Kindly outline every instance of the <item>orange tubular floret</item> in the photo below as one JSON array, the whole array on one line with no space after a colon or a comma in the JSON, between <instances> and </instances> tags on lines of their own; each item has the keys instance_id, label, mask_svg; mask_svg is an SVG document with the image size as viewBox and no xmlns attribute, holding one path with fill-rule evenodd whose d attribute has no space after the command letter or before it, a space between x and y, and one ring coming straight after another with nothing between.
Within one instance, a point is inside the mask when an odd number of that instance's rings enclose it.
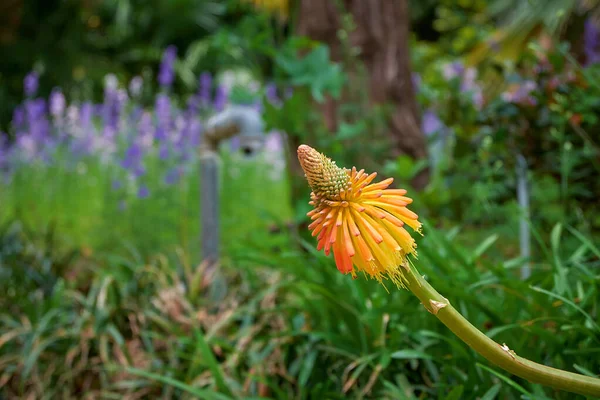
<instances>
[{"instance_id":1,"label":"orange tubular floret","mask_svg":"<svg viewBox=\"0 0 600 400\"><path fill-rule=\"evenodd\" d=\"M367 214L379 219L385 219L386 215L383 210L372 206L365 206L365 210Z\"/></svg>"},{"instance_id":2,"label":"orange tubular floret","mask_svg":"<svg viewBox=\"0 0 600 400\"><path fill-rule=\"evenodd\" d=\"M342 232L343 242L349 256L349 257L353 257L355 255L355 251L350 234L349 230L348 221L346 218L343 223ZM346 213L346 211L343 212Z\"/></svg>"},{"instance_id":3,"label":"orange tubular floret","mask_svg":"<svg viewBox=\"0 0 600 400\"><path fill-rule=\"evenodd\" d=\"M388 178L378 183L370 185L364 188L363 191L364 193L371 192L376 190L380 190L385 189L392 183L394 179L392 178Z\"/></svg>"},{"instance_id":4,"label":"orange tubular floret","mask_svg":"<svg viewBox=\"0 0 600 400\"><path fill-rule=\"evenodd\" d=\"M354 210L352 210L355 218L355 221L361 231L365 231L370 235L366 235L365 238L369 237L369 236L373 238L377 244L383 242L383 237L379 233L364 217Z\"/></svg>"},{"instance_id":5,"label":"orange tubular floret","mask_svg":"<svg viewBox=\"0 0 600 400\"><path fill-rule=\"evenodd\" d=\"M351 232L353 236L358 236L361 234L353 218L352 219L352 214L350 210L348 210L348 216L347 221L349 225L350 232Z\"/></svg>"},{"instance_id":6,"label":"orange tubular floret","mask_svg":"<svg viewBox=\"0 0 600 400\"><path fill-rule=\"evenodd\" d=\"M404 189L386 189L385 192L386 195L402 196L406 194L408 192Z\"/></svg>"}]
</instances>

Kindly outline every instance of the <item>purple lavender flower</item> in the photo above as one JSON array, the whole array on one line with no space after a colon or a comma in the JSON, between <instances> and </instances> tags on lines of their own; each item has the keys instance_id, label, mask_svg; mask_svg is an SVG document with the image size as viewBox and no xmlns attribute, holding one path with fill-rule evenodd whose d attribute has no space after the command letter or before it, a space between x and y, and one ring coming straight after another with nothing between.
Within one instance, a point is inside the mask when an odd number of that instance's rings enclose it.
<instances>
[{"instance_id":1,"label":"purple lavender flower","mask_svg":"<svg viewBox=\"0 0 600 400\"><path fill-rule=\"evenodd\" d=\"M150 192L147 186L142 184L139 188L137 193L137 197L140 199L144 199L149 197L150 196Z\"/></svg>"},{"instance_id":2,"label":"purple lavender flower","mask_svg":"<svg viewBox=\"0 0 600 400\"><path fill-rule=\"evenodd\" d=\"M144 112L140 118L137 126L138 132L138 139L141 146L145 149L151 148L153 143L155 134L152 119L152 115L148 112Z\"/></svg>"},{"instance_id":3,"label":"purple lavender flower","mask_svg":"<svg viewBox=\"0 0 600 400\"><path fill-rule=\"evenodd\" d=\"M477 110L481 110L483 106L484 102L483 92L481 88L479 86L477 89L472 92L472 100L474 105Z\"/></svg>"},{"instance_id":4,"label":"purple lavender flower","mask_svg":"<svg viewBox=\"0 0 600 400\"><path fill-rule=\"evenodd\" d=\"M7 153L8 153L7 138L6 140L7 135L3 132L0 131L0 173L5 168L7 161L8 158Z\"/></svg>"},{"instance_id":5,"label":"purple lavender flower","mask_svg":"<svg viewBox=\"0 0 600 400\"><path fill-rule=\"evenodd\" d=\"M105 129L111 132L115 132L119 130L119 122L121 110L124 102L122 91L118 91L118 81L115 75L109 73L105 78L104 102L102 106L102 113Z\"/></svg>"},{"instance_id":6,"label":"purple lavender flower","mask_svg":"<svg viewBox=\"0 0 600 400\"><path fill-rule=\"evenodd\" d=\"M167 48L163 54L162 60L159 69L158 80L160 85L163 87L168 87L172 85L174 78L174 63L176 58L177 52L177 48L172 45L167 47Z\"/></svg>"},{"instance_id":7,"label":"purple lavender flower","mask_svg":"<svg viewBox=\"0 0 600 400\"><path fill-rule=\"evenodd\" d=\"M25 108L26 122L30 129L32 125L34 125L38 120L40 118L44 115L45 111L45 101L42 99L37 99L33 100L29 100L25 102Z\"/></svg>"},{"instance_id":8,"label":"purple lavender flower","mask_svg":"<svg viewBox=\"0 0 600 400\"><path fill-rule=\"evenodd\" d=\"M265 140L264 147L265 152L270 152L275 153L283 151L283 138L281 133L276 131L267 135Z\"/></svg>"},{"instance_id":9,"label":"purple lavender flower","mask_svg":"<svg viewBox=\"0 0 600 400\"><path fill-rule=\"evenodd\" d=\"M80 113L80 123L81 127L85 129L89 127L90 126L93 113L93 106L90 102L86 102L81 106Z\"/></svg>"},{"instance_id":10,"label":"purple lavender flower","mask_svg":"<svg viewBox=\"0 0 600 400\"><path fill-rule=\"evenodd\" d=\"M500 43L497 39L493 38L492 38L488 40L489 47L491 51L495 52L499 52L501 50Z\"/></svg>"},{"instance_id":11,"label":"purple lavender flower","mask_svg":"<svg viewBox=\"0 0 600 400\"><path fill-rule=\"evenodd\" d=\"M27 100L25 103L25 110L27 130L30 135L39 143L46 142L51 138L49 138L50 126L46 114L46 104L45 100L40 98L40 99Z\"/></svg>"},{"instance_id":12,"label":"purple lavender flower","mask_svg":"<svg viewBox=\"0 0 600 400\"><path fill-rule=\"evenodd\" d=\"M518 85L509 90L501 94L502 98L505 102L517 104L528 105L534 106L538 103L534 96L531 94L537 90L537 84L535 81L527 80L522 82Z\"/></svg>"},{"instance_id":13,"label":"purple lavender flower","mask_svg":"<svg viewBox=\"0 0 600 400\"><path fill-rule=\"evenodd\" d=\"M418 92L421 86L422 80L421 75L418 73L414 72L411 74L411 78L412 82L415 92Z\"/></svg>"},{"instance_id":14,"label":"purple lavender flower","mask_svg":"<svg viewBox=\"0 0 600 400\"><path fill-rule=\"evenodd\" d=\"M477 70L471 67L464 70L463 78L461 84L461 91L464 92L468 92L470 91L477 86L476 82L475 81L477 77Z\"/></svg>"},{"instance_id":15,"label":"purple lavender flower","mask_svg":"<svg viewBox=\"0 0 600 400\"><path fill-rule=\"evenodd\" d=\"M131 80L129 84L129 91L132 97L136 98L140 96L142 92L143 86L143 78L139 76L134 76Z\"/></svg>"},{"instance_id":16,"label":"purple lavender flower","mask_svg":"<svg viewBox=\"0 0 600 400\"><path fill-rule=\"evenodd\" d=\"M237 135L235 136L233 136L230 140L230 151L233 152L237 152L239 149L241 145L241 141L239 136Z\"/></svg>"},{"instance_id":17,"label":"purple lavender flower","mask_svg":"<svg viewBox=\"0 0 600 400\"><path fill-rule=\"evenodd\" d=\"M456 61L454 62L445 64L442 68L442 73L445 79L450 80L455 78L463 74L464 70L464 66L461 61Z\"/></svg>"},{"instance_id":18,"label":"purple lavender flower","mask_svg":"<svg viewBox=\"0 0 600 400\"><path fill-rule=\"evenodd\" d=\"M77 105L73 104L66 109L66 116L67 124L72 128L76 126L79 120L80 113L80 109Z\"/></svg>"},{"instance_id":19,"label":"purple lavender flower","mask_svg":"<svg viewBox=\"0 0 600 400\"><path fill-rule=\"evenodd\" d=\"M137 179L146 174L146 169L140 162L131 172L132 176Z\"/></svg>"},{"instance_id":20,"label":"purple lavender flower","mask_svg":"<svg viewBox=\"0 0 600 400\"><path fill-rule=\"evenodd\" d=\"M164 142L160 144L158 156L159 155L160 160L165 160L169 158L169 154L170 154L168 143Z\"/></svg>"},{"instance_id":21,"label":"purple lavender flower","mask_svg":"<svg viewBox=\"0 0 600 400\"><path fill-rule=\"evenodd\" d=\"M262 114L264 110L264 106L261 100L259 99L258 99L251 105L254 110L260 114Z\"/></svg>"},{"instance_id":22,"label":"purple lavender flower","mask_svg":"<svg viewBox=\"0 0 600 400\"><path fill-rule=\"evenodd\" d=\"M142 156L142 151L139 145L133 142L128 148L125 153L124 158L121 163L121 166L125 169L132 171L136 169L140 165Z\"/></svg>"},{"instance_id":23,"label":"purple lavender flower","mask_svg":"<svg viewBox=\"0 0 600 400\"><path fill-rule=\"evenodd\" d=\"M66 103L65 96L59 88L55 88L50 94L49 103L50 114L57 119L62 117L66 107Z\"/></svg>"},{"instance_id":24,"label":"purple lavender flower","mask_svg":"<svg viewBox=\"0 0 600 400\"><path fill-rule=\"evenodd\" d=\"M31 71L24 79L24 90L25 94L27 97L31 97L35 95L38 89L39 85L39 76L35 71Z\"/></svg>"},{"instance_id":25,"label":"purple lavender flower","mask_svg":"<svg viewBox=\"0 0 600 400\"><path fill-rule=\"evenodd\" d=\"M104 78L105 90L107 90L112 92L117 90L118 86L118 78L113 74L107 74Z\"/></svg>"},{"instance_id":26,"label":"purple lavender flower","mask_svg":"<svg viewBox=\"0 0 600 400\"><path fill-rule=\"evenodd\" d=\"M265 97L268 102L272 105L276 107L277 107L281 106L282 102L278 95L277 90L277 86L273 83L268 83L265 88Z\"/></svg>"},{"instance_id":27,"label":"purple lavender flower","mask_svg":"<svg viewBox=\"0 0 600 400\"><path fill-rule=\"evenodd\" d=\"M425 111L422 117L421 129L425 135L430 136L439 132L446 127L436 114L430 109Z\"/></svg>"},{"instance_id":28,"label":"purple lavender flower","mask_svg":"<svg viewBox=\"0 0 600 400\"><path fill-rule=\"evenodd\" d=\"M212 80L212 75L208 72L204 72L200 75L199 90L200 100L202 105L206 106L211 103Z\"/></svg>"},{"instance_id":29,"label":"purple lavender flower","mask_svg":"<svg viewBox=\"0 0 600 400\"><path fill-rule=\"evenodd\" d=\"M182 169L179 167L175 167L168 170L166 174L164 180L165 184L170 185L176 184L179 180L181 177L183 173Z\"/></svg>"},{"instance_id":30,"label":"purple lavender flower","mask_svg":"<svg viewBox=\"0 0 600 400\"><path fill-rule=\"evenodd\" d=\"M483 105L483 93L481 88L476 81L477 75L477 70L471 67L464 70L463 78L460 89L462 93L467 93L471 95L471 99L476 108L480 110Z\"/></svg>"},{"instance_id":31,"label":"purple lavender flower","mask_svg":"<svg viewBox=\"0 0 600 400\"><path fill-rule=\"evenodd\" d=\"M22 134L17 137L16 141L16 145L18 149L19 149L25 160L29 161L34 160L38 153L38 146L36 141L31 134Z\"/></svg>"},{"instance_id":32,"label":"purple lavender flower","mask_svg":"<svg viewBox=\"0 0 600 400\"><path fill-rule=\"evenodd\" d=\"M122 184L121 181L117 180L113 180L111 184L111 188L113 191L117 191L121 189L122 188Z\"/></svg>"},{"instance_id":33,"label":"purple lavender flower","mask_svg":"<svg viewBox=\"0 0 600 400\"><path fill-rule=\"evenodd\" d=\"M168 125L171 120L171 100L166 94L162 93L156 96L156 101L154 105L154 110L156 113L156 117L160 125Z\"/></svg>"},{"instance_id":34,"label":"purple lavender flower","mask_svg":"<svg viewBox=\"0 0 600 400\"><path fill-rule=\"evenodd\" d=\"M200 110L201 102L199 96L195 95L193 95L188 98L186 108L186 113L192 115L198 112L199 108Z\"/></svg>"},{"instance_id":35,"label":"purple lavender flower","mask_svg":"<svg viewBox=\"0 0 600 400\"><path fill-rule=\"evenodd\" d=\"M14 109L13 113L12 124L15 129L19 129L24 125L25 121L25 112L23 108L23 106L18 106Z\"/></svg>"},{"instance_id":36,"label":"purple lavender flower","mask_svg":"<svg viewBox=\"0 0 600 400\"><path fill-rule=\"evenodd\" d=\"M194 149L199 146L202 135L202 125L200 121L193 117L188 123L188 134L187 138L189 146L188 148Z\"/></svg>"},{"instance_id":37,"label":"purple lavender flower","mask_svg":"<svg viewBox=\"0 0 600 400\"><path fill-rule=\"evenodd\" d=\"M120 114L127 102L128 102L129 98L127 91L124 89L120 89L118 90L117 90L115 98L116 98L116 107Z\"/></svg>"},{"instance_id":38,"label":"purple lavender flower","mask_svg":"<svg viewBox=\"0 0 600 400\"><path fill-rule=\"evenodd\" d=\"M167 94L162 93L157 96L155 104L155 111L157 118L158 123L156 136L157 140L162 140L166 138L169 127L171 120L171 106L170 99Z\"/></svg>"},{"instance_id":39,"label":"purple lavender flower","mask_svg":"<svg viewBox=\"0 0 600 400\"><path fill-rule=\"evenodd\" d=\"M229 94L228 90L225 86L221 85L219 85L216 90L215 98L214 103L214 107L215 111L219 112L222 111L225 107L227 103Z\"/></svg>"},{"instance_id":40,"label":"purple lavender flower","mask_svg":"<svg viewBox=\"0 0 600 400\"><path fill-rule=\"evenodd\" d=\"M279 132L275 131L268 134L265 139L263 157L264 161L270 166L268 176L275 181L280 180L285 170L286 163L285 160L284 146L283 135Z\"/></svg>"},{"instance_id":41,"label":"purple lavender flower","mask_svg":"<svg viewBox=\"0 0 600 400\"><path fill-rule=\"evenodd\" d=\"M588 18L585 23L584 30L584 51L586 55L586 65L590 65L596 63L600 63L600 29L592 19Z\"/></svg>"}]
</instances>

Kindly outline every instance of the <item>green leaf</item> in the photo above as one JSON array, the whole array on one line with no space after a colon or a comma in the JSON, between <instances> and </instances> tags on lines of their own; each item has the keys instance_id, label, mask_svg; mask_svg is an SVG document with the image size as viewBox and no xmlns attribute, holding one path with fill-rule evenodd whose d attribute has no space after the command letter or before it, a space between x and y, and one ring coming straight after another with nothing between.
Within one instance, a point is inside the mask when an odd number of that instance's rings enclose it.
<instances>
[{"instance_id":1,"label":"green leaf","mask_svg":"<svg viewBox=\"0 0 600 400\"><path fill-rule=\"evenodd\" d=\"M429 359L429 360L433 359L430 355L421 351L409 349L405 349L407 350L403 350L397 351L391 354L391 358L396 359L405 359L409 360L416 359Z\"/></svg>"},{"instance_id":2,"label":"green leaf","mask_svg":"<svg viewBox=\"0 0 600 400\"><path fill-rule=\"evenodd\" d=\"M215 381L217 388L221 391L231 396L232 394L229 388L226 383L222 372L220 366L215 357L202 332L198 329L195 330L196 344L201 354L203 360L207 363L210 370Z\"/></svg>"},{"instance_id":3,"label":"green leaf","mask_svg":"<svg viewBox=\"0 0 600 400\"><path fill-rule=\"evenodd\" d=\"M298 381L299 385L303 387L307 384L313 369L318 353L316 350L311 350L308 354L304 359L301 370L299 374Z\"/></svg>"},{"instance_id":4,"label":"green leaf","mask_svg":"<svg viewBox=\"0 0 600 400\"><path fill-rule=\"evenodd\" d=\"M530 286L531 289L541 293L543 293L549 296L562 301L566 304L570 305L571 307L575 309L583 315L593 327L595 330L600 331L600 327L591 316L575 303L565 297L535 286Z\"/></svg>"},{"instance_id":5,"label":"green leaf","mask_svg":"<svg viewBox=\"0 0 600 400\"><path fill-rule=\"evenodd\" d=\"M457 400L461 399L464 391L464 389L463 385L458 385L460 386L455 386L448 394L444 399L447 400Z\"/></svg>"},{"instance_id":6,"label":"green leaf","mask_svg":"<svg viewBox=\"0 0 600 400\"><path fill-rule=\"evenodd\" d=\"M551 234L551 244L553 251L557 252L560 247L560 240L562 229L562 225L558 222L553 228Z\"/></svg>"},{"instance_id":7,"label":"green leaf","mask_svg":"<svg viewBox=\"0 0 600 400\"><path fill-rule=\"evenodd\" d=\"M175 379L132 367L126 367L125 369L128 373L149 379L154 380L179 389L198 397L199 398L209 400L230 400L234 398L223 394L208 390L199 389Z\"/></svg>"},{"instance_id":8,"label":"green leaf","mask_svg":"<svg viewBox=\"0 0 600 400\"><path fill-rule=\"evenodd\" d=\"M513 388L522 393L530 397L532 396L530 392L529 392L521 386L509 378L490 368L482 364L478 363L476 363L477 366L487 371L496 376L503 381Z\"/></svg>"},{"instance_id":9,"label":"green leaf","mask_svg":"<svg viewBox=\"0 0 600 400\"><path fill-rule=\"evenodd\" d=\"M481 399L479 400L494 400L503 386L499 383L498 383L494 385L481 397Z\"/></svg>"},{"instance_id":10,"label":"green leaf","mask_svg":"<svg viewBox=\"0 0 600 400\"><path fill-rule=\"evenodd\" d=\"M493 234L483 241L474 251L472 257L472 261L479 258L482 255L497 241L499 237L497 234Z\"/></svg>"},{"instance_id":11,"label":"green leaf","mask_svg":"<svg viewBox=\"0 0 600 400\"><path fill-rule=\"evenodd\" d=\"M573 364L574 369L584 375L596 378L598 377L598 375L587 369L576 364Z\"/></svg>"}]
</instances>

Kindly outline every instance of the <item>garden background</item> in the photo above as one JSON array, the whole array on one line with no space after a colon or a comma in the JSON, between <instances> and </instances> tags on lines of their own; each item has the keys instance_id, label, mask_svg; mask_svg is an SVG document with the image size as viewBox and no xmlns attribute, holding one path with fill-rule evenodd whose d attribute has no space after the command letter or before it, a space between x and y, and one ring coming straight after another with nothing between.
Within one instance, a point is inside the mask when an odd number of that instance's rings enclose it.
<instances>
[{"instance_id":1,"label":"garden background","mask_svg":"<svg viewBox=\"0 0 600 400\"><path fill-rule=\"evenodd\" d=\"M326 0L5 0L0 6L0 393L0 398L69 398L350 399L566 399L574 396L527 382L490 366L425 311L408 292L339 274L332 259L317 251L308 231L309 191L295 158L295 146L306 142L346 167L355 166L395 179L395 186L408 189L424 228L415 265L453 305L487 335L533 361L591 376L600 375L600 119L600 2L595 0ZM239 137L223 142L219 150L220 262L216 270L201 257L199 149L208 120L237 104L261 116L266 128L259 146L248 148Z\"/></svg>"}]
</instances>

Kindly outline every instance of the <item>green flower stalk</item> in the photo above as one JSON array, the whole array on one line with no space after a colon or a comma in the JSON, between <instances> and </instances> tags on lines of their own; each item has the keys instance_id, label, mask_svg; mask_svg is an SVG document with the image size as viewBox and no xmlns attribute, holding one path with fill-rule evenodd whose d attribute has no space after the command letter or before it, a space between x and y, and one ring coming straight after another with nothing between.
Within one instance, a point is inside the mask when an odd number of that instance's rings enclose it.
<instances>
[{"instance_id":1,"label":"green flower stalk","mask_svg":"<svg viewBox=\"0 0 600 400\"><path fill-rule=\"evenodd\" d=\"M416 257L416 244L404 226L420 232L421 225L416 214L406 208L413 200L405 196L406 189L389 189L391 178L378 183L372 183L377 174L367 174L362 170L340 168L330 159L307 145L301 145L298 149L298 157L312 191L310 204L315 208L307 214L313 221L309 226L313 236L317 236L319 250L323 249L327 255L332 251L338 271L354 276L360 272L382 283L388 279L399 287L407 288L419 299L427 311L434 315L465 343L489 361L510 373L532 382L579 394L600 397L600 379L586 376L541 365L519 356L505 344L500 345L485 335L467 320L421 276L408 258L409 254Z\"/></svg>"}]
</instances>

